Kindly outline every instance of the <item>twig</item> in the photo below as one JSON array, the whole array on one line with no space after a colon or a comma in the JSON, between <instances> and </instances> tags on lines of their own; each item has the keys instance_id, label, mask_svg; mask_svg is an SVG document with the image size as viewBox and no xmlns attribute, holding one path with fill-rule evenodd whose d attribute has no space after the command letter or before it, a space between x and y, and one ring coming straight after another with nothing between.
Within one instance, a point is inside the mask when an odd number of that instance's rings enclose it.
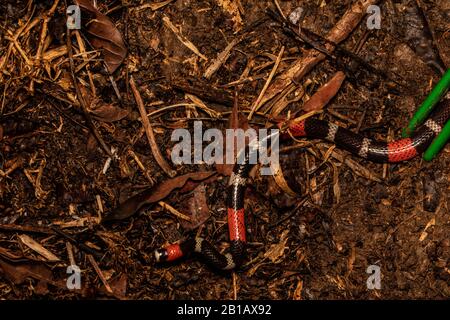
<instances>
[{"instance_id":1,"label":"twig","mask_svg":"<svg viewBox=\"0 0 450 320\"><path fill-rule=\"evenodd\" d=\"M194 53L202 59L207 61L208 59L207 57L203 55L191 41L187 39L182 35L181 34L177 27L176 28L167 16L163 16L162 20L163 20L164 24L175 34L179 41Z\"/></svg>"},{"instance_id":2,"label":"twig","mask_svg":"<svg viewBox=\"0 0 450 320\"><path fill-rule=\"evenodd\" d=\"M211 64L207 69L203 75L206 79L210 79L213 74L224 64L230 55L230 53L234 46L235 46L242 40L245 35L240 35L242 36L237 37L230 42L223 51L219 53L217 57Z\"/></svg>"},{"instance_id":3,"label":"twig","mask_svg":"<svg viewBox=\"0 0 450 320\"><path fill-rule=\"evenodd\" d=\"M63 237L75 245L81 250L85 252L98 258L102 258L102 254L89 247L82 243L81 243L71 236L59 229L59 228L52 226L51 229L56 233Z\"/></svg>"},{"instance_id":4,"label":"twig","mask_svg":"<svg viewBox=\"0 0 450 320\"><path fill-rule=\"evenodd\" d=\"M323 61L326 57L325 53L318 52L314 49L310 49L297 61L289 68L275 79L267 90L261 102L263 104L275 97L277 95L293 82L299 82L299 80L316 66L319 62ZM335 45L328 43L324 46L327 50L332 51L336 45L341 42L350 35L350 34L356 27L364 16L369 5L376 4L379 0L359 0L354 3L328 33L326 37L327 40Z\"/></svg>"},{"instance_id":5,"label":"twig","mask_svg":"<svg viewBox=\"0 0 450 320\"><path fill-rule=\"evenodd\" d=\"M168 211L178 217L182 219L190 222L192 221L191 217L187 216L184 214L183 214L168 204L162 201L159 201L158 204L164 209Z\"/></svg>"},{"instance_id":6,"label":"twig","mask_svg":"<svg viewBox=\"0 0 450 320\"><path fill-rule=\"evenodd\" d=\"M185 80L178 80L178 78L176 82L171 83L172 87L181 90L186 93L190 93L197 96L204 100L232 107L234 102L233 95L229 91L215 87L214 86L202 81L194 80L190 83Z\"/></svg>"},{"instance_id":7,"label":"twig","mask_svg":"<svg viewBox=\"0 0 450 320\"><path fill-rule=\"evenodd\" d=\"M74 257L73 248L72 244L68 241L66 243L66 247L69 260L70 265L74 266L75 264L76 266L76 262Z\"/></svg>"},{"instance_id":8,"label":"twig","mask_svg":"<svg viewBox=\"0 0 450 320\"><path fill-rule=\"evenodd\" d=\"M280 51L277 57L276 61L268 78L256 101L255 102L249 115L248 116L248 120L251 120L252 116L253 116L254 112L258 111L262 104L261 102L264 95L271 82L271 81L275 74L281 61L281 59L283 55L285 47L283 46Z\"/></svg>"},{"instance_id":9,"label":"twig","mask_svg":"<svg viewBox=\"0 0 450 320\"><path fill-rule=\"evenodd\" d=\"M47 260L51 262L61 261L60 260L57 256L44 247L38 242L27 235L23 234L18 236L21 242L29 248L39 254Z\"/></svg>"},{"instance_id":10,"label":"twig","mask_svg":"<svg viewBox=\"0 0 450 320\"><path fill-rule=\"evenodd\" d=\"M49 21L52 17L59 3L59 0L55 0L52 6L47 13L44 14L44 17L41 31L39 45L36 54L35 58L38 59L42 59L42 55L46 37L47 36L48 28L48 23Z\"/></svg>"},{"instance_id":11,"label":"twig","mask_svg":"<svg viewBox=\"0 0 450 320\"><path fill-rule=\"evenodd\" d=\"M232 273L233 287L233 299L236 300L237 300L237 277L236 272L234 272Z\"/></svg>"},{"instance_id":12,"label":"twig","mask_svg":"<svg viewBox=\"0 0 450 320\"><path fill-rule=\"evenodd\" d=\"M87 257L89 261L94 268L101 281L105 287L108 293L112 294L114 293L112 289L106 279L103 273L99 267L97 263L92 255L87 255Z\"/></svg>"},{"instance_id":13,"label":"twig","mask_svg":"<svg viewBox=\"0 0 450 320\"><path fill-rule=\"evenodd\" d=\"M55 234L54 230L51 229L51 228L39 226L25 226L9 224L0 224L0 230L9 231L13 231L28 232L32 233L51 234Z\"/></svg>"},{"instance_id":14,"label":"twig","mask_svg":"<svg viewBox=\"0 0 450 320\"><path fill-rule=\"evenodd\" d=\"M69 59L70 68L73 82L84 116L87 122L89 127L92 131L97 140L103 149L109 157L113 158L113 154L112 154L110 149L103 140L98 131L94 125L90 116L87 110L86 103L79 87L75 73L75 68L73 58L72 46L71 41L71 30L67 28L67 44Z\"/></svg>"},{"instance_id":15,"label":"twig","mask_svg":"<svg viewBox=\"0 0 450 320\"><path fill-rule=\"evenodd\" d=\"M147 115L144 105L143 101L137 88L133 77L131 75L130 80L130 86L133 92L139 111L141 116L141 120L143 125L155 160L168 176L173 177L176 175L176 171L171 168L162 155L156 141L154 134L153 129Z\"/></svg>"}]
</instances>

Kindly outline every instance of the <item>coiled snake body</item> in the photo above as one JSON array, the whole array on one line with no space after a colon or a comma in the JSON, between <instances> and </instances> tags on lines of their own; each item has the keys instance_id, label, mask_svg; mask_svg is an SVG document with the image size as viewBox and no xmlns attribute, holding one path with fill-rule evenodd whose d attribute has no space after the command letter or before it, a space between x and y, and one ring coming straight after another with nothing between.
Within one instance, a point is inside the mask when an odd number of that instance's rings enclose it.
<instances>
[{"instance_id":1,"label":"coiled snake body","mask_svg":"<svg viewBox=\"0 0 450 320\"><path fill-rule=\"evenodd\" d=\"M420 127L411 138L404 138L388 143L378 142L367 138L329 122L310 118L299 121L295 119L283 125L293 137L302 137L323 139L334 143L338 146L370 161L394 163L409 160L425 151L436 135L440 133L442 127L450 117L450 98L441 102L439 110ZM230 247L228 253L221 254L211 243L200 237L192 238L178 244L173 244L163 248L155 250L155 257L158 262L165 261L172 261L194 252L202 256L207 263L218 269L225 270L231 270L242 264L245 256L246 233L244 211L244 196L246 183L251 166L248 162L248 155L245 162L235 166L233 174L230 178L227 193L227 207Z\"/></svg>"}]
</instances>

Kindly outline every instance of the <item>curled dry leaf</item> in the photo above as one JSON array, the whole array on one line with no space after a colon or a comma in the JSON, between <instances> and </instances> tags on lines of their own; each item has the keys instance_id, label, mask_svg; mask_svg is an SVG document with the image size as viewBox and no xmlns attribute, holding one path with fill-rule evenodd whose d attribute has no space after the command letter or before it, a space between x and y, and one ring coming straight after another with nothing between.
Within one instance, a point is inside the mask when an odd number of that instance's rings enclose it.
<instances>
[{"instance_id":1,"label":"curled dry leaf","mask_svg":"<svg viewBox=\"0 0 450 320\"><path fill-rule=\"evenodd\" d=\"M213 175L214 171L206 171L204 172L196 172L173 178L167 180L154 187L149 188L134 196L128 199L120 205L108 215L104 217L103 221L120 220L128 218L134 214L145 205L157 202L168 196L171 192L184 186L189 179L197 181L205 180Z\"/></svg>"},{"instance_id":2,"label":"curled dry leaf","mask_svg":"<svg viewBox=\"0 0 450 320\"><path fill-rule=\"evenodd\" d=\"M113 122L121 120L128 116L129 111L121 108L114 104L110 104L106 103L100 99L92 96L89 90L87 90L84 86L80 85L80 91L88 106L88 110L95 120L106 122Z\"/></svg>"},{"instance_id":3,"label":"curled dry leaf","mask_svg":"<svg viewBox=\"0 0 450 320\"><path fill-rule=\"evenodd\" d=\"M76 2L81 8L96 16L87 25L87 32L91 35L90 39L91 43L94 48L103 50L104 59L109 72L112 73L119 67L125 58L127 53L127 49L121 34L112 21L105 15L101 13L93 6L89 0L76 0Z\"/></svg>"},{"instance_id":4,"label":"curled dry leaf","mask_svg":"<svg viewBox=\"0 0 450 320\"><path fill-rule=\"evenodd\" d=\"M286 193L292 196L296 196L297 195L295 191L292 190L288 184L288 183L285 178L280 165L278 164L276 164L275 174L273 176L274 180L279 187Z\"/></svg>"}]
</instances>

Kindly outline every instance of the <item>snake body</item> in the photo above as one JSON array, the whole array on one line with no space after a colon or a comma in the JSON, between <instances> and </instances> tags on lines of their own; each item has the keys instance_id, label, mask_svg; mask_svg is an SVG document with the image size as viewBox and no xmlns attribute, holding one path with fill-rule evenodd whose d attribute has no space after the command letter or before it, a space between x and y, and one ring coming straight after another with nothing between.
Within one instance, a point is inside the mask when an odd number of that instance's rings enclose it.
<instances>
[{"instance_id":1,"label":"snake body","mask_svg":"<svg viewBox=\"0 0 450 320\"><path fill-rule=\"evenodd\" d=\"M372 140L329 122L312 118L300 120L293 119L284 125L292 136L326 140L334 143L341 148L361 157L374 162L393 163L409 160L422 153L441 131L443 126L450 117L450 98L442 101L439 110L420 127L411 138L403 138L389 143ZM230 244L229 250L225 253L221 253L208 241L199 237L190 238L178 244L172 244L166 247L155 250L155 257L158 262L176 260L190 253L196 253L203 257L207 263L220 270L231 270L240 266L244 260L245 256L246 233L244 211L244 196L246 184L251 166L248 162L248 155L242 164L235 165L233 173L230 178L227 193L227 209Z\"/></svg>"}]
</instances>

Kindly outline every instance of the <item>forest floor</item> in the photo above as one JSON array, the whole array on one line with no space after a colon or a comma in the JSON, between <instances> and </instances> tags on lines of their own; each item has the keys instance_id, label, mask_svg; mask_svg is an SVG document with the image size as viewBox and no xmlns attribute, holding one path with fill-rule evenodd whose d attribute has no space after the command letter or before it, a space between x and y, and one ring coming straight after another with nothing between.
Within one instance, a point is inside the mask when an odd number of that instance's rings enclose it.
<instances>
[{"instance_id":1,"label":"forest floor","mask_svg":"<svg viewBox=\"0 0 450 320\"><path fill-rule=\"evenodd\" d=\"M68 41L64 1L23 1L1 0L0 9L0 299L116 298L121 299L444 299L450 297L450 192L450 148L444 149L434 161L426 162L419 157L399 164L374 164L322 140L287 139L280 144L281 177L263 176L253 169L245 198L246 222L248 246L244 266L231 273L218 272L193 255L174 263L156 264L152 251L196 233L226 250L228 238L225 200L229 167L200 164L172 164L170 154L176 142L170 140L173 130L184 128L192 132L194 121L202 121L203 129L242 127L265 128L275 120L301 112L310 97L336 76L344 78L328 101L314 107L321 118L379 141L393 141L450 63L450 6L447 0L329 1L322 0L262 1L253 0L97 1L98 9L81 10L81 30L72 30ZM163 185L169 192L116 222L102 223L101 219L133 195L151 186L160 195ZM69 290L66 285L69 265L77 265L81 272L81 290ZM367 5L377 3L381 15L380 28L368 29ZM366 284L373 266L380 268L381 289L374 289ZM309 56L317 57L314 44L331 52L315 63L307 62ZM293 35L300 30L315 40L310 43ZM250 110L260 101L261 108L246 122ZM174 177L188 174L193 179L181 182ZM298 25L282 22L283 15ZM143 112L147 113L149 121L142 121ZM295 66L308 69L302 73Z\"/></svg>"}]
</instances>

